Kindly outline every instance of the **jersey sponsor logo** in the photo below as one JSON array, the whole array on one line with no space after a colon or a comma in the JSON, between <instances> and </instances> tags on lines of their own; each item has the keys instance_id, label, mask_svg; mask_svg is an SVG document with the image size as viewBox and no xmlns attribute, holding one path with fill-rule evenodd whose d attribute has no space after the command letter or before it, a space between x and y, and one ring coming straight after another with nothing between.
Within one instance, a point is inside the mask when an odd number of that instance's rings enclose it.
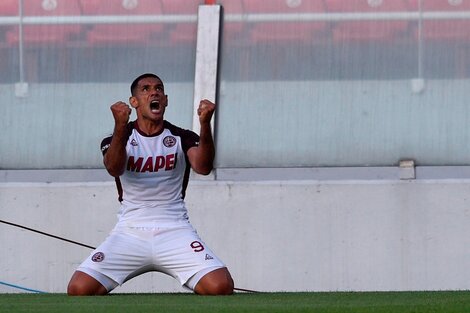
<instances>
[{"instance_id":1,"label":"jersey sponsor logo","mask_svg":"<svg viewBox=\"0 0 470 313\"><path fill-rule=\"evenodd\" d=\"M175 137L171 136L166 136L163 140L163 144L167 147L169 148L174 146L175 145L177 141Z\"/></svg>"},{"instance_id":2,"label":"jersey sponsor logo","mask_svg":"<svg viewBox=\"0 0 470 313\"><path fill-rule=\"evenodd\" d=\"M134 139L132 139L130 143L132 146L138 146L138 144L136 140Z\"/></svg>"},{"instance_id":3,"label":"jersey sponsor logo","mask_svg":"<svg viewBox=\"0 0 470 313\"><path fill-rule=\"evenodd\" d=\"M128 171L145 173L143 172L158 172L159 170L163 170L167 171L172 170L176 167L177 157L177 153L173 153L175 154L171 154L164 156L154 156L156 157L151 156L144 160L144 158L139 156L136 160L134 156L129 156L127 163L127 169Z\"/></svg>"},{"instance_id":4,"label":"jersey sponsor logo","mask_svg":"<svg viewBox=\"0 0 470 313\"><path fill-rule=\"evenodd\" d=\"M100 252L98 252L94 254L91 259L94 262L101 262L103 261L105 257L104 253Z\"/></svg>"},{"instance_id":5,"label":"jersey sponsor logo","mask_svg":"<svg viewBox=\"0 0 470 313\"><path fill-rule=\"evenodd\" d=\"M210 260L214 259L211 255L207 254L205 256L205 260Z\"/></svg>"}]
</instances>

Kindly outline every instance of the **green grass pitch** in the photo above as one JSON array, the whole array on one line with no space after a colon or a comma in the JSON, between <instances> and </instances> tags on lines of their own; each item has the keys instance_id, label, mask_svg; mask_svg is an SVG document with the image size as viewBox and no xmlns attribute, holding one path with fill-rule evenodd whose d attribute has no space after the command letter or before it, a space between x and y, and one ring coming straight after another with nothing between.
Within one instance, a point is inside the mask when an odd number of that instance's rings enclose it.
<instances>
[{"instance_id":1,"label":"green grass pitch","mask_svg":"<svg viewBox=\"0 0 470 313\"><path fill-rule=\"evenodd\" d=\"M470 312L470 291L449 291L445 292L363 292L279 293L258 293L254 294L238 293L232 296L199 296L188 293L181 293L169 294L165 293L149 294L114 294L98 297L69 297L64 294L0 294L0 312L11 313L24 312L65 313L86 312L135 313L158 312L178 312L205 313L228 312L264 312L268 313L279 312L313 312L346 313L354 312L367 313L412 313L432 313L436 312L449 313L459 313Z\"/></svg>"}]
</instances>

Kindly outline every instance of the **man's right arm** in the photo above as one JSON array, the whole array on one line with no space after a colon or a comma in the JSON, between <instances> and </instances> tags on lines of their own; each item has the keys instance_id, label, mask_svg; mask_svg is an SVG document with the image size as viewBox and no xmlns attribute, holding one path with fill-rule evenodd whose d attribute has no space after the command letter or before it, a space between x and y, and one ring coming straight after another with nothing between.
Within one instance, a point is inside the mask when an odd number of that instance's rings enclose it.
<instances>
[{"instance_id":1,"label":"man's right arm","mask_svg":"<svg viewBox=\"0 0 470 313\"><path fill-rule=\"evenodd\" d=\"M113 114L115 121L114 131L110 145L105 154L103 161L108 173L114 177L117 177L123 174L125 169L127 155L126 150L127 138L127 125L131 112L131 110L129 106L123 102L117 102L110 107Z\"/></svg>"}]
</instances>

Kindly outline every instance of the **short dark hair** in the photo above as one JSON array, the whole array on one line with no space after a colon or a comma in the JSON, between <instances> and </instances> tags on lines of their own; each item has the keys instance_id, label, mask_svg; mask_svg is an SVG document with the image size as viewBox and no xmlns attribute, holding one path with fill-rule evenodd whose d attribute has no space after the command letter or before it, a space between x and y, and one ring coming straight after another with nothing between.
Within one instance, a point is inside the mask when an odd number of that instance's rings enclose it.
<instances>
[{"instance_id":1,"label":"short dark hair","mask_svg":"<svg viewBox=\"0 0 470 313\"><path fill-rule=\"evenodd\" d=\"M158 76L152 73L146 73L137 77L132 83L130 87L131 95L134 95L135 89L136 89L138 84L140 80L150 77L158 79L163 82Z\"/></svg>"}]
</instances>

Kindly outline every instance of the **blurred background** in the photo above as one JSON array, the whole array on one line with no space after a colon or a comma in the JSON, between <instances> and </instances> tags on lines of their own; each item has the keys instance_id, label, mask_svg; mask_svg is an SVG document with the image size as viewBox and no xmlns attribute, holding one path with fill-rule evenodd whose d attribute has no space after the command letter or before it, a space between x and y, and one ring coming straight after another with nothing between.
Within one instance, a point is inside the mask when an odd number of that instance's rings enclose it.
<instances>
[{"instance_id":1,"label":"blurred background","mask_svg":"<svg viewBox=\"0 0 470 313\"><path fill-rule=\"evenodd\" d=\"M221 0L223 18L219 60L219 88L216 137L217 149L216 168L251 168L379 166L395 166L402 159L414 159L417 165L435 166L466 165L470 160L468 123L470 119L466 93L469 87L470 2L459 0L238 0ZM167 119L186 128L191 128L194 71L198 6L205 2L194 0L23 0L21 10L19 0L2 0L0 8L0 96L2 125L0 169L51 169L102 168L99 141L112 131L113 120L108 107L116 101L129 99L129 83L142 72L155 72L165 81L170 101Z\"/></svg>"}]
</instances>

